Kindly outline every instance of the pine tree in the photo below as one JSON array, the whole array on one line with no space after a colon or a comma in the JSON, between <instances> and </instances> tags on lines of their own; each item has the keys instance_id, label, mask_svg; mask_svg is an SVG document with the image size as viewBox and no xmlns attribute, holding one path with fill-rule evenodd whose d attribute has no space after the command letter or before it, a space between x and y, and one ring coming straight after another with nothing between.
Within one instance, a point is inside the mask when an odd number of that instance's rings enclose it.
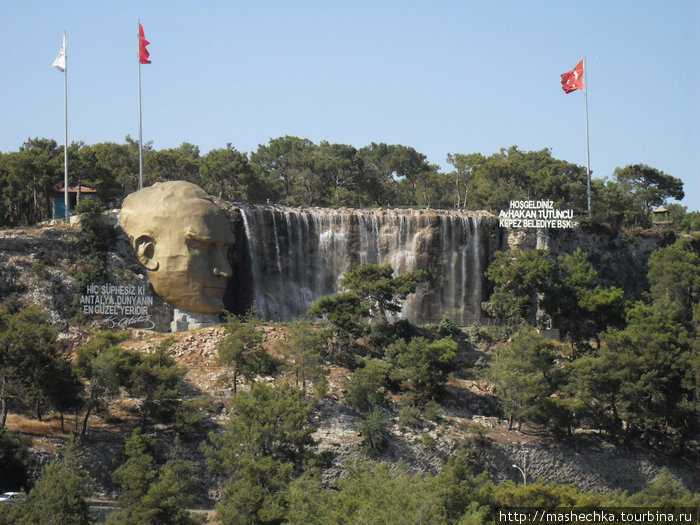
<instances>
[{"instance_id":1,"label":"pine tree","mask_svg":"<svg viewBox=\"0 0 700 525\"><path fill-rule=\"evenodd\" d=\"M39 523L47 525L86 525L92 523L89 513L89 506L88 499L92 492L92 482L81 466L77 454L77 445L76 441L71 441L62 452L59 458L45 467L40 478L30 492L18 523L20 525L34 525Z\"/></svg>"}]
</instances>

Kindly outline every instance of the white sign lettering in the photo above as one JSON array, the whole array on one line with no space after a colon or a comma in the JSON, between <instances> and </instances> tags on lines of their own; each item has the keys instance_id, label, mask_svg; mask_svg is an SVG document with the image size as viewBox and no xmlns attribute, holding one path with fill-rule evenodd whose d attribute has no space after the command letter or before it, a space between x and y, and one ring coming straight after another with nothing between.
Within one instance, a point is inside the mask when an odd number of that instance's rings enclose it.
<instances>
[{"instance_id":1,"label":"white sign lettering","mask_svg":"<svg viewBox=\"0 0 700 525\"><path fill-rule=\"evenodd\" d=\"M550 200L511 200L509 206L509 210L500 210L499 215L499 226L507 228L555 228L560 229L575 228L580 224L574 220L574 213L573 209L560 209L554 208L554 203Z\"/></svg>"},{"instance_id":2,"label":"white sign lettering","mask_svg":"<svg viewBox=\"0 0 700 525\"><path fill-rule=\"evenodd\" d=\"M81 295L80 302L83 314L107 316L101 321L109 328L124 327L139 325L145 329L152 329L156 326L149 312L149 307L153 307L153 297L146 294L146 285L127 285L99 284L94 283L87 286L85 294Z\"/></svg>"}]
</instances>

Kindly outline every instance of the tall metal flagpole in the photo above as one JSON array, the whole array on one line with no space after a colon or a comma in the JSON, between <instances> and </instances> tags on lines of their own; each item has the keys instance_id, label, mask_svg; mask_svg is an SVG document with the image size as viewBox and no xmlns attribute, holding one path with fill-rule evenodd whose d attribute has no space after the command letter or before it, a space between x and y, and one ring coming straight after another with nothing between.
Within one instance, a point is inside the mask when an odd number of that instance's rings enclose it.
<instances>
[{"instance_id":1,"label":"tall metal flagpole","mask_svg":"<svg viewBox=\"0 0 700 525\"><path fill-rule=\"evenodd\" d=\"M587 82L587 70L586 57L584 56L583 62L584 86L585 104L586 126L586 145L587 167L587 195L588 217L592 217L591 204L591 174L590 165L589 142L588 108L587 93L588 93Z\"/></svg>"},{"instance_id":2,"label":"tall metal flagpole","mask_svg":"<svg viewBox=\"0 0 700 525\"><path fill-rule=\"evenodd\" d=\"M64 142L64 206L65 210L64 217L67 222L69 218L69 188L68 167L68 132L67 109L67 49L66 32L64 31L63 39L64 43L64 58L65 62L64 67Z\"/></svg>"},{"instance_id":3,"label":"tall metal flagpole","mask_svg":"<svg viewBox=\"0 0 700 525\"><path fill-rule=\"evenodd\" d=\"M139 190L143 188L143 163L142 140L142 128L141 105L141 58L140 54L141 48L141 42L140 31L137 31L138 49L137 53L138 73L138 103L139 125ZM139 30L140 28L140 19L139 21Z\"/></svg>"}]
</instances>

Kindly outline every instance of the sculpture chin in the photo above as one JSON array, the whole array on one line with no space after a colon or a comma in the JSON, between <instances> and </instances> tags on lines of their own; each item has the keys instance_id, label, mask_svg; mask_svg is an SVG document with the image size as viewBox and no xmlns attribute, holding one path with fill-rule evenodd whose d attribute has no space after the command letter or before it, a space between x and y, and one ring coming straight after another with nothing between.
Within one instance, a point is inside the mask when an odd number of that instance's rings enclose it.
<instances>
[{"instance_id":1,"label":"sculpture chin","mask_svg":"<svg viewBox=\"0 0 700 525\"><path fill-rule=\"evenodd\" d=\"M224 308L223 298L225 293L225 285L218 285L204 286L200 283L192 282L188 285L186 275L182 273L179 277L170 274L166 280L151 274L150 280L156 294L165 302L176 308L189 312L205 314L219 314Z\"/></svg>"},{"instance_id":2,"label":"sculpture chin","mask_svg":"<svg viewBox=\"0 0 700 525\"><path fill-rule=\"evenodd\" d=\"M189 312L205 314L217 314L224 310L223 300L213 300L205 304L201 302L185 302L179 301L178 303L167 301L170 304L181 310L184 310Z\"/></svg>"}]
</instances>

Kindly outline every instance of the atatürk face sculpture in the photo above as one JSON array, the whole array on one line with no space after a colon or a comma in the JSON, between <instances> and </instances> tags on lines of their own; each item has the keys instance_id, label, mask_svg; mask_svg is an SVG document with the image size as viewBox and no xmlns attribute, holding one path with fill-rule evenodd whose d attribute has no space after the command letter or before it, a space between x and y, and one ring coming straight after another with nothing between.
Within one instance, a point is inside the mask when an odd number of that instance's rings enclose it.
<instances>
[{"instance_id":1,"label":"atat\u00fcrk face sculpture","mask_svg":"<svg viewBox=\"0 0 700 525\"><path fill-rule=\"evenodd\" d=\"M200 187L182 180L157 184L131 194L124 200L121 212L121 223L141 264L146 268L148 277L156 293L166 302L183 310L200 313L218 313L224 308L223 299L227 279L233 274L227 256L228 248L235 240L229 223L224 213Z\"/></svg>"}]
</instances>

